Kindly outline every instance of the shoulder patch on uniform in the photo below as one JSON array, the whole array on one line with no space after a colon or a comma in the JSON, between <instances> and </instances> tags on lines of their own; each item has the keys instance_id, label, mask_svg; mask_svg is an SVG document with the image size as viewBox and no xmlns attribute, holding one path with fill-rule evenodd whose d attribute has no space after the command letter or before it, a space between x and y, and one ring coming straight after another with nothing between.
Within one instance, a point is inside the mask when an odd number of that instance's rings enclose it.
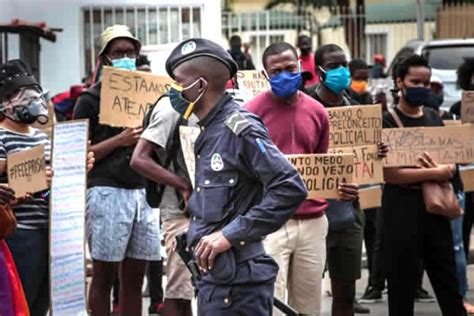
<instances>
[{"instance_id":1,"label":"shoulder patch on uniform","mask_svg":"<svg viewBox=\"0 0 474 316\"><path fill-rule=\"evenodd\" d=\"M234 134L239 135L251 125L250 121L240 112L239 111L235 111L227 118L225 123L227 127L231 129Z\"/></svg>"}]
</instances>

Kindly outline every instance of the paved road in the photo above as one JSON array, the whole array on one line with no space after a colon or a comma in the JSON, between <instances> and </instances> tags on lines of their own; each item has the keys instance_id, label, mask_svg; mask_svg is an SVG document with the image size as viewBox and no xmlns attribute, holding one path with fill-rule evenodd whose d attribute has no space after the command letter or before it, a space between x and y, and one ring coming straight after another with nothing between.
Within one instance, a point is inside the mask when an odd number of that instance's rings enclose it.
<instances>
[{"instance_id":1,"label":"paved road","mask_svg":"<svg viewBox=\"0 0 474 316\"><path fill-rule=\"evenodd\" d=\"M441 313L438 307L437 303L417 303L415 309L415 316L440 316ZM388 315L386 294L384 296L384 300L382 303L366 305L371 309L370 316L386 316ZM468 301L474 304L474 265L468 265L468 277L469 285L473 290L468 293ZM357 282L357 297L360 297L365 289L367 278L367 270L363 269L363 278ZM325 294L323 298L323 311L322 316L330 316L331 298ZM430 294L434 294L425 273L424 287L429 290ZM148 315L147 311L149 302L149 298L145 298L143 308L144 310L142 315L146 316ZM323 286L323 293L330 289L329 279L325 278ZM193 314L197 316L197 313Z\"/></svg>"}]
</instances>

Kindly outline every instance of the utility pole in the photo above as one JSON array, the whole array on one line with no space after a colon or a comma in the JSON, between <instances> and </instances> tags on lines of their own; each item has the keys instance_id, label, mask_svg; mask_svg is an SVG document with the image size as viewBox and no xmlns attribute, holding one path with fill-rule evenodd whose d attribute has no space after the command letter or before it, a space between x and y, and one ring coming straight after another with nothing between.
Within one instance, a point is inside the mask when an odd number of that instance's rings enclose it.
<instances>
[{"instance_id":1,"label":"utility pole","mask_svg":"<svg viewBox=\"0 0 474 316\"><path fill-rule=\"evenodd\" d=\"M416 4L417 22L417 28L418 40L424 40L424 26L425 22L424 11L424 0L416 0Z\"/></svg>"}]
</instances>

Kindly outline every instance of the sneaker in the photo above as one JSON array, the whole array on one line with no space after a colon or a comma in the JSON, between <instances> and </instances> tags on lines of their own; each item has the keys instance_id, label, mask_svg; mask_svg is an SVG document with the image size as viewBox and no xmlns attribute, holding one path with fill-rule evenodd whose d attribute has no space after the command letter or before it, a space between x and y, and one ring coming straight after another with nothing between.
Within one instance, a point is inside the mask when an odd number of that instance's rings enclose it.
<instances>
[{"instance_id":1,"label":"sneaker","mask_svg":"<svg viewBox=\"0 0 474 316\"><path fill-rule=\"evenodd\" d=\"M417 302L426 303L432 303L436 301L436 299L428 293L425 289L422 288L417 291L415 299Z\"/></svg>"},{"instance_id":2,"label":"sneaker","mask_svg":"<svg viewBox=\"0 0 474 316\"><path fill-rule=\"evenodd\" d=\"M382 301L382 292L371 287L369 288L367 288L367 289L363 296L358 300L361 303L366 304L370 304L377 303Z\"/></svg>"},{"instance_id":3,"label":"sneaker","mask_svg":"<svg viewBox=\"0 0 474 316\"><path fill-rule=\"evenodd\" d=\"M362 305L356 300L354 300L353 309L355 314L370 314L370 309Z\"/></svg>"},{"instance_id":4,"label":"sneaker","mask_svg":"<svg viewBox=\"0 0 474 316\"><path fill-rule=\"evenodd\" d=\"M163 303L152 303L154 304L150 304L149 309L148 308L149 315L161 315L164 306Z\"/></svg>"}]
</instances>

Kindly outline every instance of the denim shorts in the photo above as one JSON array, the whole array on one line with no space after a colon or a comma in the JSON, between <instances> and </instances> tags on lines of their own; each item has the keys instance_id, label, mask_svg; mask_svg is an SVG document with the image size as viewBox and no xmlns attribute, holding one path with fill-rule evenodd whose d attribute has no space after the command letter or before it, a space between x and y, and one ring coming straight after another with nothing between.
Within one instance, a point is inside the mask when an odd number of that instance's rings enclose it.
<instances>
[{"instance_id":1,"label":"denim shorts","mask_svg":"<svg viewBox=\"0 0 474 316\"><path fill-rule=\"evenodd\" d=\"M88 241L92 258L96 260L110 262L119 262L126 258L130 258L151 261L160 260L160 232L159 211L150 207L146 201L145 189L127 189L99 186L88 189L87 196L87 212L86 216Z\"/></svg>"}]
</instances>

